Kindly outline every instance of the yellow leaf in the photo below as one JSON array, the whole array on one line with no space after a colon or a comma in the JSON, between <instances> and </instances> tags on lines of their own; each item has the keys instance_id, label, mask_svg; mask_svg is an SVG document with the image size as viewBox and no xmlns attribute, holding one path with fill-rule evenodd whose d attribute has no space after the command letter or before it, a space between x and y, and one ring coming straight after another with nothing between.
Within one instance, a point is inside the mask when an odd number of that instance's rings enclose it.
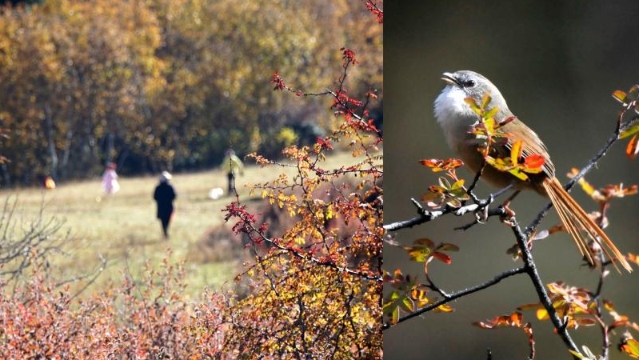
<instances>
[{"instance_id":1,"label":"yellow leaf","mask_svg":"<svg viewBox=\"0 0 639 360\"><path fill-rule=\"evenodd\" d=\"M511 158L512 164L518 164L519 162L519 158L521 157L522 147L523 145L522 140L518 140L513 143L511 150Z\"/></svg>"},{"instance_id":2,"label":"yellow leaf","mask_svg":"<svg viewBox=\"0 0 639 360\"><path fill-rule=\"evenodd\" d=\"M622 352L628 353L627 354L634 358L639 358L639 342L636 340L631 338L626 340L625 340L623 344L619 347Z\"/></svg>"},{"instance_id":3,"label":"yellow leaf","mask_svg":"<svg viewBox=\"0 0 639 360\"><path fill-rule=\"evenodd\" d=\"M436 312L450 313L454 311L454 309L450 306L446 304L442 304L444 305L441 305L434 310Z\"/></svg>"},{"instance_id":4,"label":"yellow leaf","mask_svg":"<svg viewBox=\"0 0 639 360\"><path fill-rule=\"evenodd\" d=\"M549 316L545 308L541 308L543 309L538 309L536 313L536 316L538 320L545 320L549 319Z\"/></svg>"},{"instance_id":5,"label":"yellow leaf","mask_svg":"<svg viewBox=\"0 0 639 360\"><path fill-rule=\"evenodd\" d=\"M325 215L325 219L328 220L332 219L334 216L333 208L332 205L330 205L326 208Z\"/></svg>"}]
</instances>

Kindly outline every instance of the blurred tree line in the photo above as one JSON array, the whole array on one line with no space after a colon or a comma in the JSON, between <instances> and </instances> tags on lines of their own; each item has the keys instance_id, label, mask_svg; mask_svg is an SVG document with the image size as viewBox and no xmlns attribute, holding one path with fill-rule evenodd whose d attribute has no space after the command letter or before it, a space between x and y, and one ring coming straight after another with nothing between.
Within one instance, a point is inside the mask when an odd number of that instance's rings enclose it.
<instances>
[{"instance_id":1,"label":"blurred tree line","mask_svg":"<svg viewBox=\"0 0 639 360\"><path fill-rule=\"evenodd\" d=\"M330 100L320 97L302 102L274 94L269 81L274 71L295 76L297 83L290 86L321 90L332 85L341 70L332 65L340 63L340 46L346 46L372 56L359 60L366 64L349 72L351 92L380 88L382 81L381 27L370 27L359 20L366 9L356 0L131 0L116 1L46 0L33 5L3 6L0 15L0 128L9 129L9 137L0 139L1 153L11 161L0 165L0 186L32 184L46 174L63 181L100 175L105 162L114 160L123 174L140 174L167 169L173 171L207 168L218 165L226 148L233 146L240 154L255 151L275 157L281 148L302 140L305 134L315 134L331 126Z\"/></svg>"}]
</instances>

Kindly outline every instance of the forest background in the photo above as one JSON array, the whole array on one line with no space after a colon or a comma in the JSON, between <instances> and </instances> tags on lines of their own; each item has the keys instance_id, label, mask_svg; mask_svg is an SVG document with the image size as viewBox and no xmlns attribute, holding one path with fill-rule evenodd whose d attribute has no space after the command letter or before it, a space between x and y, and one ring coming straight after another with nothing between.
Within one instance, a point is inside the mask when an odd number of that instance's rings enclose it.
<instances>
[{"instance_id":1,"label":"forest background","mask_svg":"<svg viewBox=\"0 0 639 360\"><path fill-rule=\"evenodd\" d=\"M219 165L226 149L232 146L240 156L253 151L275 158L285 146L312 142L335 122L329 111L330 99L318 97L304 101L274 93L269 83L274 71L295 75L296 84L306 89L325 89L328 79L337 80L335 65L341 62L340 46L346 46L367 54L369 65L355 68L348 74L352 93L366 91L382 81L381 29L357 20L367 12L361 1L273 1L136 0L115 2L101 1L48 0L26 7L5 5L0 16L0 127L8 137L1 139L2 153L10 161L0 165L0 186L37 184L47 174L58 181L96 177L106 162L115 162L121 175L130 175L203 169ZM381 118L381 110L373 110L373 117Z\"/></svg>"}]
</instances>

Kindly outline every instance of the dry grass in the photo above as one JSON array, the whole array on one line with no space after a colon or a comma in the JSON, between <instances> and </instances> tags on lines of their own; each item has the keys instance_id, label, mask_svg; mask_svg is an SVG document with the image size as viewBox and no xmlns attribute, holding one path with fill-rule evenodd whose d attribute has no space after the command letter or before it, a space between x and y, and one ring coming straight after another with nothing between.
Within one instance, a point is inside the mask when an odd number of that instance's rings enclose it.
<instances>
[{"instance_id":1,"label":"dry grass","mask_svg":"<svg viewBox=\"0 0 639 360\"><path fill-rule=\"evenodd\" d=\"M153 267L169 255L172 261L185 261L187 289L190 295L197 295L206 287L217 289L230 282L241 266L238 258L220 259L214 262L187 262L189 252L197 251L197 244L207 231L224 223L222 209L232 199L227 197L216 200L208 199L208 193L211 188L220 187L226 190L226 175L218 169L210 171L187 174L175 174L172 182L178 194L176 202L176 213L170 229L171 239L163 240L159 222L155 217L155 204L151 196L157 183L157 177L120 178L121 190L113 196L105 196L102 191L98 173L95 180L61 184L56 190L28 189L0 191L0 199L15 196L18 200L16 216L22 220L36 219L44 203L44 218L55 217L64 222L63 229L71 231L71 238L64 247L65 254L56 257L51 268L57 278L69 278L95 272L100 266L101 258L108 259L108 266L84 294L98 290L110 281L118 282L124 274L130 274L137 280L146 263ZM252 183L262 183L277 176L284 171L278 167L262 168L248 166L244 176L237 179L237 186L241 199L249 198L249 190L244 186ZM350 153L339 153L327 159L325 167L333 167L352 162ZM79 288L85 285L82 280L72 285Z\"/></svg>"}]
</instances>

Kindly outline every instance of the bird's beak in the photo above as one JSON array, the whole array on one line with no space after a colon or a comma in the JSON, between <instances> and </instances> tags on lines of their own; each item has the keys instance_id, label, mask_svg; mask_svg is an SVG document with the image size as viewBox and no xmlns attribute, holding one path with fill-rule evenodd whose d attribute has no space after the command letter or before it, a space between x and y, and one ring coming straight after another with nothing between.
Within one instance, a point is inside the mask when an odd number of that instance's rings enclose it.
<instances>
[{"instance_id":1,"label":"bird's beak","mask_svg":"<svg viewBox=\"0 0 639 360\"><path fill-rule=\"evenodd\" d=\"M442 74L442 78L441 79L448 84L453 85L457 84L457 80L452 73L446 72Z\"/></svg>"}]
</instances>

